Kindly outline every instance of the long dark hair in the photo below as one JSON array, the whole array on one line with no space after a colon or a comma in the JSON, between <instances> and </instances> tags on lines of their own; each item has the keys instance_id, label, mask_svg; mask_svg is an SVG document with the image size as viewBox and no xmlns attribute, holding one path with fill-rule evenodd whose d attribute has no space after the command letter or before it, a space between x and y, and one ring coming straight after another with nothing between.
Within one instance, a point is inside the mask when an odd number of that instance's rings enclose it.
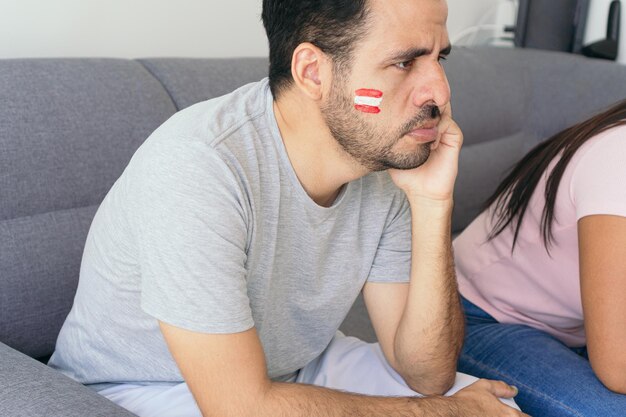
<instances>
[{"instance_id":1,"label":"long dark hair","mask_svg":"<svg viewBox=\"0 0 626 417\"><path fill-rule=\"evenodd\" d=\"M550 163L558 154L560 158L548 177L545 190L545 204L541 220L541 227L544 244L548 252L553 238L552 227L554 220L554 208L558 187L567 166L578 149L587 141L600 133L617 126L626 124L626 99L605 111L585 121L568 128L536 146L517 163L509 174L500 184L494 193L485 203L484 210L493 205L492 218L495 223L489 236L489 240L493 239L511 225L515 227L514 237L511 250L514 250L522 223L531 198L537 186Z\"/></svg>"}]
</instances>

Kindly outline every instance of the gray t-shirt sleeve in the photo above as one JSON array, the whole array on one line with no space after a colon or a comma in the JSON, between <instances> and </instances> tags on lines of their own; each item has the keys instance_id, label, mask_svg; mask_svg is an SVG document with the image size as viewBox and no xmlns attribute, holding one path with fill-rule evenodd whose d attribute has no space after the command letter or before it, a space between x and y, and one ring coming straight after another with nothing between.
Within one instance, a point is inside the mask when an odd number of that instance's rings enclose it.
<instances>
[{"instance_id":1,"label":"gray t-shirt sleeve","mask_svg":"<svg viewBox=\"0 0 626 417\"><path fill-rule=\"evenodd\" d=\"M387 282L391 283L404 282L409 282L410 278L411 250L411 213L408 201L403 192L398 192L395 197L387 218L385 225L367 281L370 282Z\"/></svg>"},{"instance_id":2,"label":"gray t-shirt sleeve","mask_svg":"<svg viewBox=\"0 0 626 417\"><path fill-rule=\"evenodd\" d=\"M135 207L141 281L141 308L148 314L166 323L192 331L208 333L233 333L247 330L254 325L246 285L246 268L247 218L243 203L243 194L232 172L212 148L201 142L181 146L181 142L192 139L167 139L150 149L140 163L134 187L138 207Z\"/></svg>"}]
</instances>

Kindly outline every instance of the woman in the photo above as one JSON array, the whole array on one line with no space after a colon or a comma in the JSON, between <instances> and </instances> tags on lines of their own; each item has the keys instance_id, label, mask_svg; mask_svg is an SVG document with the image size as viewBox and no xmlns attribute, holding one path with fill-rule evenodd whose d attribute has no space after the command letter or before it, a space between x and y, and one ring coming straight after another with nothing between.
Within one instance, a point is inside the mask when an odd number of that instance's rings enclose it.
<instances>
[{"instance_id":1,"label":"woman","mask_svg":"<svg viewBox=\"0 0 626 417\"><path fill-rule=\"evenodd\" d=\"M459 371L486 378L500 379L518 387L520 392L516 399L523 411L535 417L588 416L626 416L626 267L626 101L622 101L608 110L586 121L567 129L534 148L519 162L486 203L486 210L454 241L459 285L467 318L465 346L459 364Z\"/></svg>"}]
</instances>

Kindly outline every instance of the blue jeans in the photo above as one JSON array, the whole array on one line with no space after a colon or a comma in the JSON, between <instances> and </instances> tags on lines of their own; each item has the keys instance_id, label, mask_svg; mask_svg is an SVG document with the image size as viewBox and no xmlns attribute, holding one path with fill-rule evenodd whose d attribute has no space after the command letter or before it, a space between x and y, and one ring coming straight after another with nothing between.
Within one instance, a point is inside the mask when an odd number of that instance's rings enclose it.
<instances>
[{"instance_id":1,"label":"blue jeans","mask_svg":"<svg viewBox=\"0 0 626 417\"><path fill-rule=\"evenodd\" d=\"M459 371L483 378L502 380L519 388L519 393L515 400L524 412L534 417L626 417L626 395L617 394L607 389L596 377L590 365L585 348L570 348L547 333L524 325L501 324L487 313L467 300L462 299L466 317L466 331L465 344L459 362Z\"/></svg>"}]
</instances>

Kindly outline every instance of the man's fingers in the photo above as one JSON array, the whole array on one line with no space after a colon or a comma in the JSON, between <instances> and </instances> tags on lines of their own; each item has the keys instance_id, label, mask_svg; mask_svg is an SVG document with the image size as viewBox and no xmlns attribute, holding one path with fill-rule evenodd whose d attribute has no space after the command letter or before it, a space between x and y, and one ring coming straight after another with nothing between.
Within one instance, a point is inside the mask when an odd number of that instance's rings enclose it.
<instances>
[{"instance_id":1,"label":"man's fingers","mask_svg":"<svg viewBox=\"0 0 626 417\"><path fill-rule=\"evenodd\" d=\"M442 116L446 116L450 118L452 118L451 105L450 101L449 103L448 101L440 110L440 112Z\"/></svg>"},{"instance_id":2,"label":"man's fingers","mask_svg":"<svg viewBox=\"0 0 626 417\"><path fill-rule=\"evenodd\" d=\"M488 384L488 388L491 393L500 398L512 398L514 397L519 393L517 388L506 383L502 381L485 380Z\"/></svg>"},{"instance_id":3,"label":"man's fingers","mask_svg":"<svg viewBox=\"0 0 626 417\"><path fill-rule=\"evenodd\" d=\"M450 118L441 121L440 127L439 137L431 146L431 150L436 149L440 144L443 140L444 145L452 146L459 149L462 145L463 139L463 134L461 130L457 124Z\"/></svg>"}]
</instances>

